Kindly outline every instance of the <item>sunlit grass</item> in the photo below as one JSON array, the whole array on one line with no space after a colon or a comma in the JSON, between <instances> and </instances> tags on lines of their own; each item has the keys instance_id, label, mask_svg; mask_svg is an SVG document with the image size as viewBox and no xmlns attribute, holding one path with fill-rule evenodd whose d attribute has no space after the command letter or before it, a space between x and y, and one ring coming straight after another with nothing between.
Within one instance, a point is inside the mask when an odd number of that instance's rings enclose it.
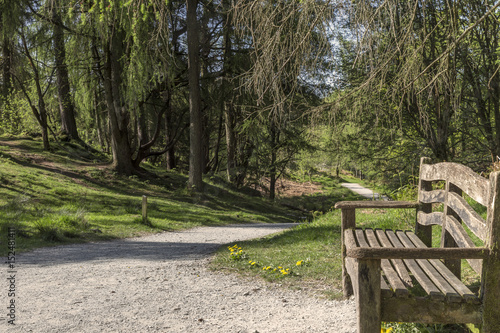
<instances>
[{"instance_id":1,"label":"sunlit grass","mask_svg":"<svg viewBox=\"0 0 500 333\"><path fill-rule=\"evenodd\" d=\"M135 176L128 177L117 175L101 160L89 161L91 156L71 146L71 154L55 145L55 152L46 152L41 149L41 142L36 140L0 138L0 232L12 225L17 229L17 251L23 251L42 246L49 246L68 243L106 240L188 228L205 225L220 225L238 223L275 222L295 222L302 214L293 213L281 206L259 197L246 195L235 190L219 179L208 177L204 179L206 186L203 194L192 193L186 189L187 177L177 172L167 172L158 167L146 166L155 173L143 178ZM142 195L148 196L148 223L142 223ZM0 255L8 252L0 244ZM79 159L79 155L85 155L86 159Z\"/></svg>"}]
</instances>

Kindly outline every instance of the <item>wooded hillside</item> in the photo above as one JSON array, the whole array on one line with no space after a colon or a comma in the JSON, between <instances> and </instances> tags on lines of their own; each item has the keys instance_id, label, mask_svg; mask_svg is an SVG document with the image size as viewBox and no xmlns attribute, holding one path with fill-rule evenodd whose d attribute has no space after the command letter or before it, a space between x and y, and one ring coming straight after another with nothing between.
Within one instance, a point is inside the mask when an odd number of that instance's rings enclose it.
<instances>
[{"instance_id":1,"label":"wooded hillside","mask_svg":"<svg viewBox=\"0 0 500 333\"><path fill-rule=\"evenodd\" d=\"M222 173L236 186L268 177L270 198L274 198L276 179L291 171L330 168L361 169L365 175L393 180L394 186L401 186L415 173L420 156L426 155L438 160L455 160L487 172L500 154L499 1L403 1L397 0L361 2L300 0L247 1L162 0L1 0L0 134L41 136L46 151L58 141L74 141L82 146L109 154L114 170L125 175L140 174L144 162L189 172L189 186L195 190L202 190L202 173Z\"/></svg>"}]
</instances>

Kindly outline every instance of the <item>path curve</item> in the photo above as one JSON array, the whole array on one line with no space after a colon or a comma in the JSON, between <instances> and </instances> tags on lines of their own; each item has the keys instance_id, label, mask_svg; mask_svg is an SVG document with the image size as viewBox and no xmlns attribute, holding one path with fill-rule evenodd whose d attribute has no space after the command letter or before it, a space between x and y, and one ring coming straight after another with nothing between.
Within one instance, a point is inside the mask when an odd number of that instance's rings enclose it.
<instances>
[{"instance_id":1,"label":"path curve","mask_svg":"<svg viewBox=\"0 0 500 333\"><path fill-rule=\"evenodd\" d=\"M216 227L202 227L180 232L167 232L144 237L87 244L77 244L40 249L18 255L16 259L15 295L15 326L7 325L4 314L0 318L0 332L7 326L7 332L222 332L355 332L355 308L352 300L336 302L311 297L300 291L288 291L267 283L250 279L244 279L207 270L210 254L223 244L260 237L289 228L292 224L253 224ZM7 302L3 296L0 301L5 314ZM4 268L2 277L7 274Z\"/></svg>"}]
</instances>

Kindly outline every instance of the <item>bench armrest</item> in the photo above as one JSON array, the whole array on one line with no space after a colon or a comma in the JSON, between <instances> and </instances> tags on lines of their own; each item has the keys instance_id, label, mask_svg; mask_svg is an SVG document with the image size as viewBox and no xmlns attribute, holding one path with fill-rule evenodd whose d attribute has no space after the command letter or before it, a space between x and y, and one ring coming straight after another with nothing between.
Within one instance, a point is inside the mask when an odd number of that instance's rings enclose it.
<instances>
[{"instance_id":1,"label":"bench armrest","mask_svg":"<svg viewBox=\"0 0 500 333\"><path fill-rule=\"evenodd\" d=\"M346 252L347 257L359 259L483 259L487 257L490 251L488 248L391 248L353 247L347 247Z\"/></svg>"},{"instance_id":2,"label":"bench armrest","mask_svg":"<svg viewBox=\"0 0 500 333\"><path fill-rule=\"evenodd\" d=\"M386 208L416 208L419 206L419 202L415 201L342 201L336 203L334 207L337 209L346 209L369 208L377 208L381 209Z\"/></svg>"}]
</instances>

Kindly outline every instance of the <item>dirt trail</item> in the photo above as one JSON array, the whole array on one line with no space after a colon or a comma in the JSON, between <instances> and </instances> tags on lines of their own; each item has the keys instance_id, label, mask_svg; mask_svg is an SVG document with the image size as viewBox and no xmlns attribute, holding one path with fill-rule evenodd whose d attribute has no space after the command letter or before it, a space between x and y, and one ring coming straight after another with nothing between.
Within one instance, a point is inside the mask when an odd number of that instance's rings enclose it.
<instances>
[{"instance_id":1,"label":"dirt trail","mask_svg":"<svg viewBox=\"0 0 500 333\"><path fill-rule=\"evenodd\" d=\"M16 332L243 332L355 332L355 313L353 301L329 301L311 297L299 291L286 291L276 286L257 281L209 271L206 267L211 253L224 244L259 237L288 228L291 224L256 224L219 227L202 227L180 232L168 232L145 237L90 244L79 244L40 249L17 256L15 281L16 293L16 326L8 325L3 314L0 318L0 331ZM2 296L3 310L7 305L7 300ZM7 275L5 267L2 276Z\"/></svg>"}]
</instances>

